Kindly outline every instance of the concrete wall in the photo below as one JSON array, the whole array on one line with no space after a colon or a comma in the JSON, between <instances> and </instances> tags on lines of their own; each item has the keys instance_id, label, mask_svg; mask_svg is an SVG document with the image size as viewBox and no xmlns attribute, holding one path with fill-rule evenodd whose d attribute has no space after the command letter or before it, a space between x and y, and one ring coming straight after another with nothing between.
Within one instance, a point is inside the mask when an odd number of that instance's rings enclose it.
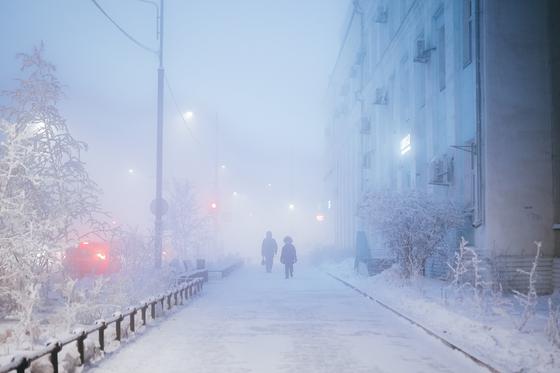
<instances>
[{"instance_id":1,"label":"concrete wall","mask_svg":"<svg viewBox=\"0 0 560 373\"><path fill-rule=\"evenodd\" d=\"M547 2L543 0L532 1L518 0L483 1L482 15L483 120L485 173L485 229L482 247L492 256L509 255L532 255L534 248L533 241L543 241L543 256L553 256L553 225L551 142L550 77L546 14Z\"/></svg>"}]
</instances>

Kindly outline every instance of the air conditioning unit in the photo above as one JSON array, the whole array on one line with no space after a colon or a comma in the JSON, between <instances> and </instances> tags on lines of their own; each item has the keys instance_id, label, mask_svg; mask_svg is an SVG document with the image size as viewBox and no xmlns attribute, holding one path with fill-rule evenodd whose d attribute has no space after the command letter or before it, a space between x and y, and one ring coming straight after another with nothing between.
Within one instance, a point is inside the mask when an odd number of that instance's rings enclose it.
<instances>
[{"instance_id":1,"label":"air conditioning unit","mask_svg":"<svg viewBox=\"0 0 560 373\"><path fill-rule=\"evenodd\" d=\"M371 132L371 122L369 118L365 117L364 116L361 120L361 123L360 134L365 135L369 135Z\"/></svg>"},{"instance_id":2,"label":"air conditioning unit","mask_svg":"<svg viewBox=\"0 0 560 373\"><path fill-rule=\"evenodd\" d=\"M440 157L436 157L430 162L429 167L429 184L445 186L449 186L452 180L453 172L453 158L446 155Z\"/></svg>"},{"instance_id":3,"label":"air conditioning unit","mask_svg":"<svg viewBox=\"0 0 560 373\"><path fill-rule=\"evenodd\" d=\"M387 23L388 19L388 10L386 6L378 6L374 15L373 19L375 23Z\"/></svg>"},{"instance_id":4,"label":"air conditioning unit","mask_svg":"<svg viewBox=\"0 0 560 373\"><path fill-rule=\"evenodd\" d=\"M386 89L382 88L376 88L375 95L374 104L377 105L386 105L388 102L388 95Z\"/></svg>"},{"instance_id":5,"label":"air conditioning unit","mask_svg":"<svg viewBox=\"0 0 560 373\"><path fill-rule=\"evenodd\" d=\"M428 47L426 41L423 39L418 39L417 41L416 39L416 44L414 56L414 61L420 63L427 63L430 59L431 52L432 52L437 48L433 47Z\"/></svg>"}]
</instances>

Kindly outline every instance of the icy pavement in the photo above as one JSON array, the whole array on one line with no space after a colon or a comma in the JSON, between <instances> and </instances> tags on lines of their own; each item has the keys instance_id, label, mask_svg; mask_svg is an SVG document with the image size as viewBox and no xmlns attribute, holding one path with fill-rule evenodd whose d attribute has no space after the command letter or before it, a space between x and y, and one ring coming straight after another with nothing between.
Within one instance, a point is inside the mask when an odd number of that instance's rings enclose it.
<instances>
[{"instance_id":1,"label":"icy pavement","mask_svg":"<svg viewBox=\"0 0 560 373\"><path fill-rule=\"evenodd\" d=\"M244 268L222 281L211 282L205 286L204 294L186 307L113 355L88 371L97 373L132 372L136 373L147 372L313 372L469 372L486 371L473 362L412 325L317 270L297 268L294 279L284 280L280 267L276 266L270 275L258 268Z\"/></svg>"}]
</instances>

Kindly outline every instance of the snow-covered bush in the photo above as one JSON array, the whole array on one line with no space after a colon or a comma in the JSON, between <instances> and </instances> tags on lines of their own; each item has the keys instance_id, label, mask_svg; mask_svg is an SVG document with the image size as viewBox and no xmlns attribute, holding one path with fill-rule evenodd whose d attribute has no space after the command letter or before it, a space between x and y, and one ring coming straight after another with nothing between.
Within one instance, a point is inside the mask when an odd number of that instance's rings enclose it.
<instances>
[{"instance_id":1,"label":"snow-covered bush","mask_svg":"<svg viewBox=\"0 0 560 373\"><path fill-rule=\"evenodd\" d=\"M446 239L453 229L462 226L464 219L463 213L450 201L438 198L419 191L407 190L402 192L388 191L367 193L360 207L360 214L370 229L380 233L386 246L392 251L399 266L403 277L407 278L424 273L426 260L437 250L445 250L447 246Z\"/></svg>"},{"instance_id":2,"label":"snow-covered bush","mask_svg":"<svg viewBox=\"0 0 560 373\"><path fill-rule=\"evenodd\" d=\"M18 316L23 335L34 337L35 330L34 309L51 286L55 274L61 271L61 266L63 251L77 240L85 229L102 229L102 224L97 218L99 211L99 187L90 179L80 156L87 146L71 135L64 119L58 111L57 105L63 94L61 84L55 74L55 67L43 58L43 45L28 54L20 54L21 70L24 77L18 80L18 87L2 93L7 99L7 105L0 108L0 305L0 318L10 313Z\"/></svg>"}]
</instances>

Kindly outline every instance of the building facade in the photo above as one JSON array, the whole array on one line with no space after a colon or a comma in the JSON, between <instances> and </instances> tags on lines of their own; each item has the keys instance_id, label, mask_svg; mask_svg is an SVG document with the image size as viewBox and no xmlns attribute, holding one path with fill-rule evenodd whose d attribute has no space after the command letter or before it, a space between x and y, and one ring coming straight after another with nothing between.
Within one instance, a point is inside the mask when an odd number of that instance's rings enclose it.
<instances>
[{"instance_id":1,"label":"building facade","mask_svg":"<svg viewBox=\"0 0 560 373\"><path fill-rule=\"evenodd\" d=\"M339 55L332 74L328 93L331 116L327 128L328 168L325 179L331 202L336 247L352 249L357 230L365 229L356 213L361 199L368 190L395 189L417 189L451 199L464 208L468 218L457 234L465 237L478 252L490 261L506 287L516 287L520 281L515 270L531 265L535 250L534 241L542 241L542 259L539 267L541 292L551 291L553 284L553 257L560 255L559 160L559 110L558 75L560 70L558 26L552 20L560 15L558 3L552 0L362 0L350 2ZM368 231L372 257L387 256L382 243ZM432 275L443 275L447 266L434 258L427 266Z\"/></svg>"}]
</instances>

